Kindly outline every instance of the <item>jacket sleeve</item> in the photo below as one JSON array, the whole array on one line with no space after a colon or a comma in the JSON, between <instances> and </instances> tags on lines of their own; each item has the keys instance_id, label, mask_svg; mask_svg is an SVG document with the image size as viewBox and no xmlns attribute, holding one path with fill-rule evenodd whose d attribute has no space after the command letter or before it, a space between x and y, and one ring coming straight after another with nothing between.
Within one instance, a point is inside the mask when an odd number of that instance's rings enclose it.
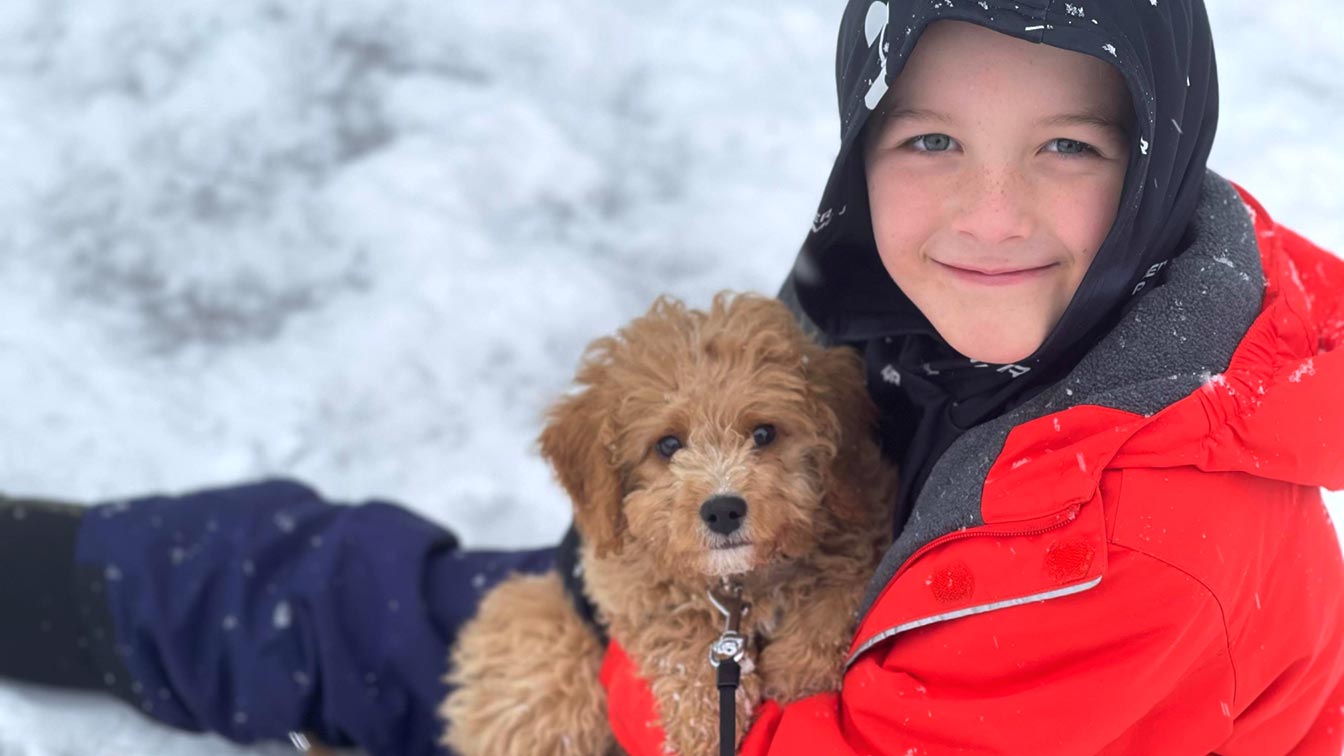
<instances>
[{"instance_id":1,"label":"jacket sleeve","mask_svg":"<svg viewBox=\"0 0 1344 756\"><path fill-rule=\"evenodd\" d=\"M330 504L309 488L289 480L271 480L255 484L101 505L88 511L79 530L75 554L79 567L98 585L114 630L106 636L131 676L134 703L155 719L180 728L213 731L239 743L286 738L290 731L308 731L330 745L357 745L374 755L438 753L435 711L445 694L446 653L461 622L472 615L479 596L512 571L543 571L550 566L552 549L518 552L471 552L460 550L453 534L392 503L374 501L355 506Z\"/></svg>"},{"instance_id":2,"label":"jacket sleeve","mask_svg":"<svg viewBox=\"0 0 1344 756\"><path fill-rule=\"evenodd\" d=\"M1154 753L1208 753L1230 734L1233 681L1221 611L1209 591L1182 572L1134 551L1112 546L1108 571L1097 587L1073 595L985 612L924 626L895 635L866 652L846 672L841 693L817 695L781 708L769 703L761 709L739 752L745 756L875 755L1030 754L1059 755ZM638 721L634 712L611 713Z\"/></svg>"}]
</instances>

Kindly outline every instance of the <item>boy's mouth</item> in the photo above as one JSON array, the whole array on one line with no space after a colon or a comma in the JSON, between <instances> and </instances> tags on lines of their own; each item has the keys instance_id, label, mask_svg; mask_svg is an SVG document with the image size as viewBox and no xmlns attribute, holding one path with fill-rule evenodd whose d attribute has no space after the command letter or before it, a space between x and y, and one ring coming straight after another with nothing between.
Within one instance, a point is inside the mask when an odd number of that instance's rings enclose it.
<instances>
[{"instance_id":1,"label":"boy's mouth","mask_svg":"<svg viewBox=\"0 0 1344 756\"><path fill-rule=\"evenodd\" d=\"M1058 264L1052 263L1042 266L1026 268L996 269L981 269L970 267L955 266L934 260L934 262L949 272L958 279L969 283L990 286L1011 285L1036 280Z\"/></svg>"}]
</instances>

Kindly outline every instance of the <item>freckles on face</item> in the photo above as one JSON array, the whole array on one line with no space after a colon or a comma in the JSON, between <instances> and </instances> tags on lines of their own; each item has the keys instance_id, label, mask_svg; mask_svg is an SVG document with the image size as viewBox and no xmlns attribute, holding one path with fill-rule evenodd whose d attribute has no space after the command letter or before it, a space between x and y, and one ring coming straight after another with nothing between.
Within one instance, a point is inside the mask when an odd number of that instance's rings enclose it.
<instances>
[{"instance_id":1,"label":"freckles on face","mask_svg":"<svg viewBox=\"0 0 1344 756\"><path fill-rule=\"evenodd\" d=\"M953 348L971 359L1005 365L1026 358L1040 346L1067 307L1113 223L1123 186L1129 151L1127 129L1131 118L1127 90L1119 73L1105 62L1082 54L1026 42L964 22L936 22L925 31L865 135L864 158L875 241L884 266L893 279Z\"/></svg>"}]
</instances>

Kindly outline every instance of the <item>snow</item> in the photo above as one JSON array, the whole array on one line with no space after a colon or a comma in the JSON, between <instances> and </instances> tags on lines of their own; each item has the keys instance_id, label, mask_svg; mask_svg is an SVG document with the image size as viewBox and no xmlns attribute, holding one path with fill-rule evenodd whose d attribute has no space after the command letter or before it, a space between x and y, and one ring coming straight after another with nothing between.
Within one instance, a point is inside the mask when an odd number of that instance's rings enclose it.
<instances>
[{"instance_id":1,"label":"snow","mask_svg":"<svg viewBox=\"0 0 1344 756\"><path fill-rule=\"evenodd\" d=\"M1307 358L1304 362L1295 369L1288 377L1288 382L1295 383L1301 382L1305 376L1315 375L1314 361L1313 358Z\"/></svg>"},{"instance_id":2,"label":"snow","mask_svg":"<svg viewBox=\"0 0 1344 756\"><path fill-rule=\"evenodd\" d=\"M290 626L292 619L292 612L288 602L282 600L277 603L273 611L272 620L273 626L278 629L284 629Z\"/></svg>"},{"instance_id":3,"label":"snow","mask_svg":"<svg viewBox=\"0 0 1344 756\"><path fill-rule=\"evenodd\" d=\"M582 0L517 10L493 3L348 1L60 4L13 0L0 7L0 152L7 160L0 189L0 436L0 491L96 501L281 475L296 476L338 499L392 498L458 530L468 544L511 546L554 542L568 520L566 500L533 447L544 406L565 390L584 343L638 313L664 291L703 305L720 288L775 291L809 225L837 142L831 67L840 0L634 4ZM1344 250L1344 150L1325 136L1344 118L1338 5L1325 0L1283 4L1219 0L1209 8L1219 44L1222 118L1211 166L1252 190L1277 217L1329 249ZM0 754L34 756L94 753L227 756L292 753L289 745L243 747L156 727L127 706L100 697L0 684ZM1344 499L1330 498L1338 520Z\"/></svg>"}]
</instances>

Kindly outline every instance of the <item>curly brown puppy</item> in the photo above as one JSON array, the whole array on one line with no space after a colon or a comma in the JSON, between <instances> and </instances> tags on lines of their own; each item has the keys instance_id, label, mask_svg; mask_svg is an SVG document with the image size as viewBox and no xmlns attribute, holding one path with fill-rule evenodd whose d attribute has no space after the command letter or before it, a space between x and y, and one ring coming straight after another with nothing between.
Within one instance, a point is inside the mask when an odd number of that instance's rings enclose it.
<instances>
[{"instance_id":1,"label":"curly brown puppy","mask_svg":"<svg viewBox=\"0 0 1344 756\"><path fill-rule=\"evenodd\" d=\"M851 349L819 347L802 332L783 303L757 296L720 294L706 313L665 298L614 336L592 343L576 377L581 390L553 406L539 444L573 501L587 592L603 625L649 681L670 748L683 756L717 753L718 695L706 652L723 630L723 616L711 605L706 592L726 575L739 581L752 607L742 624L750 643L736 706L739 740L763 697L785 702L838 686L860 596L889 540L895 473L881 458L873 433L876 413L865 388L862 362ZM605 697L597 678L604 651L553 575L512 578L493 589L461 634L450 661L449 683L456 688L439 712L449 724L443 742L465 755L607 754L616 748L605 719Z\"/></svg>"}]
</instances>

